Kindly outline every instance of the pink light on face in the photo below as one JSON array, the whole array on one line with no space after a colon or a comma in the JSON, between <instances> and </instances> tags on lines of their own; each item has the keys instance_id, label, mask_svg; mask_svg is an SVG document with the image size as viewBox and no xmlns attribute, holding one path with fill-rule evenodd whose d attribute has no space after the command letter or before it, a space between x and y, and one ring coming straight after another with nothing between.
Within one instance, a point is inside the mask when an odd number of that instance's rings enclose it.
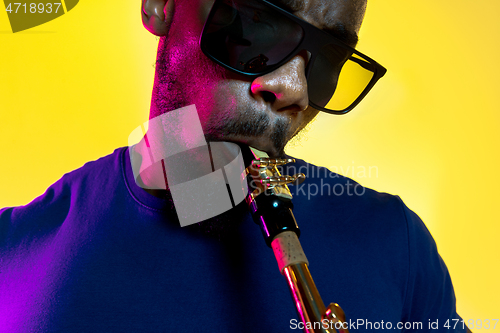
<instances>
[{"instance_id":1,"label":"pink light on face","mask_svg":"<svg viewBox=\"0 0 500 333\"><path fill-rule=\"evenodd\" d=\"M251 92L255 95L259 94L259 92L267 91L275 95L276 99L280 99L283 98L284 93L280 93L278 92L272 91L263 87L261 83L257 82L253 82L251 86Z\"/></svg>"},{"instance_id":2,"label":"pink light on face","mask_svg":"<svg viewBox=\"0 0 500 333\"><path fill-rule=\"evenodd\" d=\"M259 83L253 82L251 86L251 90L253 94L259 93L258 92L260 89L262 85Z\"/></svg>"}]
</instances>

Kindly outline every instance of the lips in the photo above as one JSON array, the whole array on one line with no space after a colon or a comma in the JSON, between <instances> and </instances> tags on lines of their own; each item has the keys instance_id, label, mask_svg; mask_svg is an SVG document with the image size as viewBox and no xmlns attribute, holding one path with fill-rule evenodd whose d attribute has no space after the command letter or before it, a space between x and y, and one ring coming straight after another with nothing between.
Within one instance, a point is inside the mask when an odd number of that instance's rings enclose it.
<instances>
[{"instance_id":1,"label":"lips","mask_svg":"<svg viewBox=\"0 0 500 333\"><path fill-rule=\"evenodd\" d=\"M225 140L231 142L242 145L241 144L253 147L261 151L265 152L271 157L280 157L284 155L283 151L280 152L276 146L275 148L271 139L267 137L243 137L239 136Z\"/></svg>"}]
</instances>

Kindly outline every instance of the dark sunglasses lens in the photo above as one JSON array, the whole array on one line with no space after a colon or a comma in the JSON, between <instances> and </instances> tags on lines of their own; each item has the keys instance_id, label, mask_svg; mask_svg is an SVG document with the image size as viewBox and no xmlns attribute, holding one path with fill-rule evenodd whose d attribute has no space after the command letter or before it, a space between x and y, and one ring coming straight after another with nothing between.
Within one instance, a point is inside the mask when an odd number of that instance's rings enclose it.
<instances>
[{"instance_id":1,"label":"dark sunglasses lens","mask_svg":"<svg viewBox=\"0 0 500 333\"><path fill-rule=\"evenodd\" d=\"M288 56L299 44L303 37L302 27L278 12L258 1L237 1L226 0L215 3L211 18L207 21L201 41L204 51L222 63L241 72L258 74L267 71Z\"/></svg>"},{"instance_id":2,"label":"dark sunglasses lens","mask_svg":"<svg viewBox=\"0 0 500 333\"><path fill-rule=\"evenodd\" d=\"M309 76L308 85L308 90L310 101L318 106L334 111L341 111L346 109L353 104L369 84L373 77L375 72L375 65L358 56L347 49L337 45L330 44L322 47L322 48L315 60Z\"/></svg>"}]
</instances>

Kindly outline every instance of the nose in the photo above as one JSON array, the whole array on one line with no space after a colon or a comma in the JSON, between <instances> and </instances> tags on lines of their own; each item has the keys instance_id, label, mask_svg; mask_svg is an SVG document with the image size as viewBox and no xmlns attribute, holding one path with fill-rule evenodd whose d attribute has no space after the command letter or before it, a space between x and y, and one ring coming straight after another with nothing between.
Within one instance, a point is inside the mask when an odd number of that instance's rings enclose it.
<instances>
[{"instance_id":1,"label":"nose","mask_svg":"<svg viewBox=\"0 0 500 333\"><path fill-rule=\"evenodd\" d=\"M307 89L307 83L305 75L306 59L308 53L302 54L302 53L295 56L282 66L270 73L256 78L251 85L251 91L255 99L260 99L271 104L273 110L281 112L283 111L292 112L302 111L306 109L309 103Z\"/></svg>"}]
</instances>

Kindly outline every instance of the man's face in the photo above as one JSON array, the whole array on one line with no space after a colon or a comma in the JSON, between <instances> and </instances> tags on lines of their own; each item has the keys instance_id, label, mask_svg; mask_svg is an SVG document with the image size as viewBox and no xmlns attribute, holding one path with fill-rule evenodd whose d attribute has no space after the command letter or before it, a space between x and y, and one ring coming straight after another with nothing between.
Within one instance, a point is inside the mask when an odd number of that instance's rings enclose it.
<instances>
[{"instance_id":1,"label":"man's face","mask_svg":"<svg viewBox=\"0 0 500 333\"><path fill-rule=\"evenodd\" d=\"M307 50L303 50L275 71L256 78L249 78L229 71L211 61L201 51L198 42L208 15L214 0L176 0L174 16L168 36L161 39L158 51L155 84L152 103L151 117L186 105L195 104L207 139L211 141L228 141L244 143L267 152L272 156L282 156L285 144L299 132L317 115L318 111L308 106L307 84L305 74L308 57ZM300 18L322 29L334 32L338 38L357 34L364 14L366 0L277 0L273 2Z\"/></svg>"}]
</instances>

